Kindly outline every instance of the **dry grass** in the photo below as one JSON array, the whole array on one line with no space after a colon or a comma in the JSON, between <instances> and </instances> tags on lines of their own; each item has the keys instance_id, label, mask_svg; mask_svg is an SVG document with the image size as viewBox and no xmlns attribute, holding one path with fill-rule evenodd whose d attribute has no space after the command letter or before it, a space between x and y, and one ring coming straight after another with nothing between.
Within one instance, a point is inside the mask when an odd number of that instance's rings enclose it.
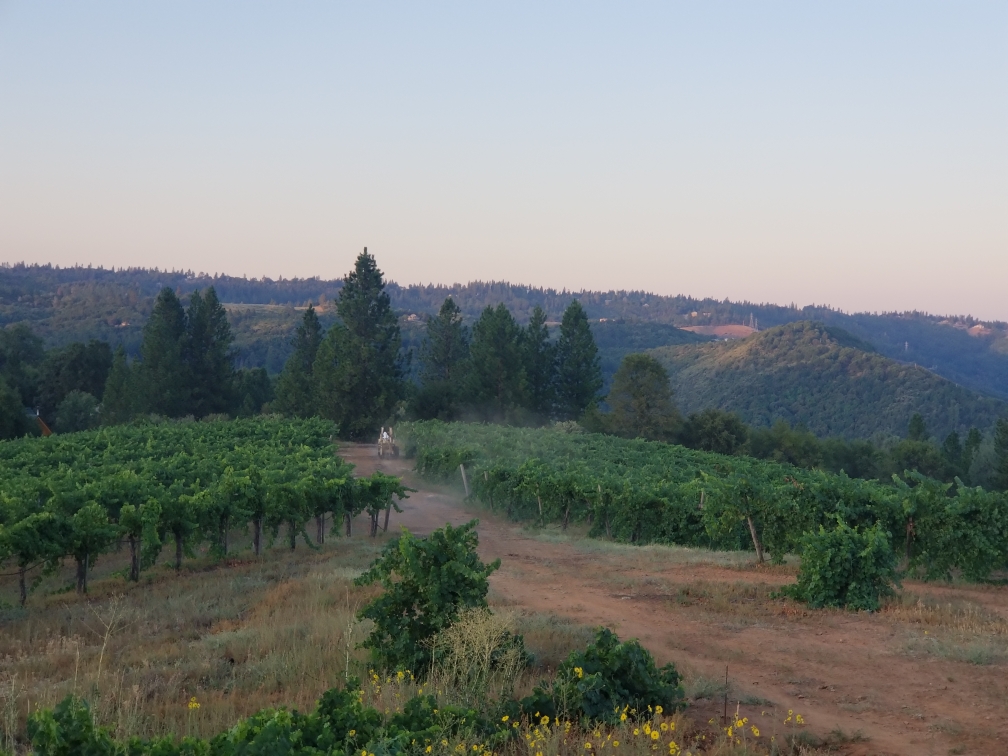
<instances>
[{"instance_id":1,"label":"dry grass","mask_svg":"<svg viewBox=\"0 0 1008 756\"><path fill-rule=\"evenodd\" d=\"M247 554L217 565L203 558L187 564L179 575L161 566L146 572L137 586L110 575L94 581L89 598L53 591L62 578L30 598L28 610L8 610L0 640L0 711L4 745L23 735L28 710L52 706L71 692L88 697L100 722L113 727L117 736L212 735L262 708L280 706L311 708L319 695L351 674L363 674L366 664L356 646L365 633L354 618L356 608L375 591L353 587L352 580L375 555L381 543L362 538L333 542L320 550L272 548L259 561ZM194 696L200 708L186 706Z\"/></svg>"},{"instance_id":2,"label":"dry grass","mask_svg":"<svg viewBox=\"0 0 1008 756\"><path fill-rule=\"evenodd\" d=\"M1008 624L1003 617L974 602L962 599L944 601L907 592L892 599L882 609L882 615L907 627L908 631L902 647L902 652L912 657L930 656L977 665L1002 664L1008 662Z\"/></svg>"}]
</instances>

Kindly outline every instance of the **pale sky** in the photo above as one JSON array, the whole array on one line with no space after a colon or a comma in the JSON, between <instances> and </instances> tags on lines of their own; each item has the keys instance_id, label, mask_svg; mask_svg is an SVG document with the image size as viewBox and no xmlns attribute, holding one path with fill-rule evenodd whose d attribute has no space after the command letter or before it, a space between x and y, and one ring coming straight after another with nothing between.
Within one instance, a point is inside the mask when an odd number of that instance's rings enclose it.
<instances>
[{"instance_id":1,"label":"pale sky","mask_svg":"<svg viewBox=\"0 0 1008 756\"><path fill-rule=\"evenodd\" d=\"M986 3L517 3L0 2L0 261L157 267L256 276L341 276L366 244L389 278L403 284L497 279L567 289L633 289L782 303L825 303L847 310L926 310L1008 320L1008 3Z\"/></svg>"}]
</instances>

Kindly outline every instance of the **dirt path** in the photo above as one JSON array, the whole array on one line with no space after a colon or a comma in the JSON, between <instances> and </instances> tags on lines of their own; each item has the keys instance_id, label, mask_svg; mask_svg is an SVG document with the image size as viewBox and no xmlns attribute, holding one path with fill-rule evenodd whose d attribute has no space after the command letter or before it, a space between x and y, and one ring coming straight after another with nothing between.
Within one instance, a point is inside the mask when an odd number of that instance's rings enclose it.
<instances>
[{"instance_id":1,"label":"dirt path","mask_svg":"<svg viewBox=\"0 0 1008 756\"><path fill-rule=\"evenodd\" d=\"M937 654L910 656L907 643L930 643L923 630L885 616L826 611L807 612L767 598L767 591L793 579L786 570L692 562L670 549L608 547L595 541L547 540L462 499L456 492L419 479L405 460L378 459L374 446L344 445L339 452L364 475L377 469L400 476L415 490L391 524L422 535L449 522L458 525L478 516L481 556L486 560L502 558L502 568L490 578L494 593L518 610L559 614L584 624L613 626L623 638L638 637L662 663L672 660L681 670L723 681L727 664L731 685L731 708L741 699L741 711L766 732L779 732L789 709L802 714L810 728L821 737L839 729L849 736L860 731L868 740L844 746L845 754L1007 754L1008 746L1003 724L1008 709L1008 681L1003 664L978 665L950 660ZM1008 588L953 589L919 584L905 587L915 593L963 597L1008 616ZM694 706L693 716L715 716L722 703Z\"/></svg>"}]
</instances>

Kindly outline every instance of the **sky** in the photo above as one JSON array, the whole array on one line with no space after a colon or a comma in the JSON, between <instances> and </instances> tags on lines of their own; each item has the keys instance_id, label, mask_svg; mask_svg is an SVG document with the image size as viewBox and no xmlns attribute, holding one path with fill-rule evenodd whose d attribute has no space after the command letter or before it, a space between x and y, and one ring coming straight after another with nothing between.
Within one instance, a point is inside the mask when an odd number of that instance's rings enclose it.
<instances>
[{"instance_id":1,"label":"sky","mask_svg":"<svg viewBox=\"0 0 1008 756\"><path fill-rule=\"evenodd\" d=\"M564 289L629 289L785 304L827 304L847 311L920 310L1008 321L1008 8L1005 2L488 3L0 2L0 261L156 267L259 277L341 277L366 245L389 279L405 284L501 280Z\"/></svg>"}]
</instances>

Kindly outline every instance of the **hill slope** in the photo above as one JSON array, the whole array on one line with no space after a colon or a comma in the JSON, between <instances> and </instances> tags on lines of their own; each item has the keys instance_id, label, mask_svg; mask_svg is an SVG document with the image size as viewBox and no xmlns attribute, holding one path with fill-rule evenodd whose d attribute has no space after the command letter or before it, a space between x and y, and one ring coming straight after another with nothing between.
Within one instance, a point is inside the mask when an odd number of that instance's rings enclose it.
<instances>
[{"instance_id":1,"label":"hill slope","mask_svg":"<svg viewBox=\"0 0 1008 756\"><path fill-rule=\"evenodd\" d=\"M805 321L769 329L743 340L702 345L661 347L650 352L668 367L677 403L685 413L713 407L736 412L747 422L757 426L768 426L780 419L805 426L817 435L862 438L880 434L905 435L911 415L920 411L931 433L940 440L953 429L962 433L972 426L985 429L1008 410L1006 402L965 389L920 367L900 363L872 351L871 347L849 333L821 323Z\"/></svg>"},{"instance_id":2,"label":"hill slope","mask_svg":"<svg viewBox=\"0 0 1008 756\"><path fill-rule=\"evenodd\" d=\"M401 313L435 313L447 295L451 295L469 320L478 316L483 307L503 303L524 323L535 305L543 306L551 320L558 320L569 301L579 299L591 319L633 323L641 347L682 342L681 334L659 328L650 333L647 326L706 327L757 322L763 328L810 319L839 327L872 344L881 354L903 362L915 363L967 387L1008 400L1008 324L998 322L982 323L970 317L942 317L921 313L849 314L822 306L799 307L701 299L685 296L659 296L642 291L574 292L498 282L473 282L462 285L388 285L393 307ZM139 345L141 326L160 287L169 286L184 294L213 285L223 303L286 306L252 311L235 331L243 365L262 364L275 371L283 362L288 351L283 339L268 334L292 332L299 316L293 308L336 298L342 284L340 280L306 279L255 279L142 269L108 270L100 268L9 265L0 265L0 326L25 321L51 345L96 338L123 344L133 353Z\"/></svg>"}]
</instances>

